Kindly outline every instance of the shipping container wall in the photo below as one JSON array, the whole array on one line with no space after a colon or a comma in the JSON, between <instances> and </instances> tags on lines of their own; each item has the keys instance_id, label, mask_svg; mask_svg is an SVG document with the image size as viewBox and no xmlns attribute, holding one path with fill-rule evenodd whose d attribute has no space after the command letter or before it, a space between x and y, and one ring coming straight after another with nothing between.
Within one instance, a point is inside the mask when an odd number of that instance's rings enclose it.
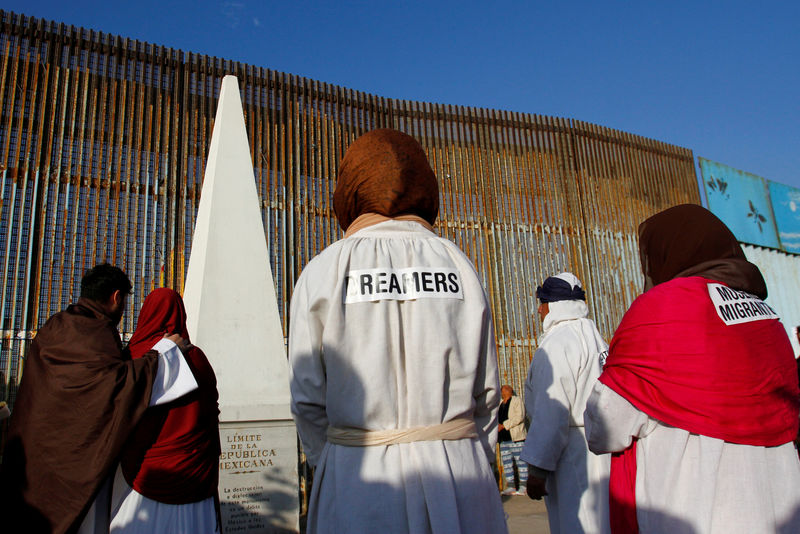
<instances>
[{"instance_id":1,"label":"shipping container wall","mask_svg":"<svg viewBox=\"0 0 800 534\"><path fill-rule=\"evenodd\" d=\"M740 242L772 248L781 248L767 181L762 177L702 158L698 158L708 209L724 222Z\"/></svg>"},{"instance_id":2,"label":"shipping container wall","mask_svg":"<svg viewBox=\"0 0 800 534\"><path fill-rule=\"evenodd\" d=\"M371 128L390 127L409 133L421 142L440 181L440 214L435 231L458 244L472 260L487 290L494 315L501 379L520 392L541 326L536 315L535 287L547 276L569 269L584 281L593 316L608 339L642 285L635 232L641 220L673 204L700 202L691 150L581 121L520 113L390 99L288 74L0 11L0 231L3 335L0 356L3 388L0 397L12 401L24 366L25 351L39 326L78 297L81 273L104 260L126 269L135 285L121 329L127 337L135 327L137 312L146 293L161 285L182 290L220 84L224 75L234 74L239 80L257 185L284 330L289 326L288 305L295 280L307 261L342 235L331 207L338 164L349 143Z\"/></svg>"},{"instance_id":3,"label":"shipping container wall","mask_svg":"<svg viewBox=\"0 0 800 534\"><path fill-rule=\"evenodd\" d=\"M800 325L800 299L797 294L800 289L800 256L783 252L778 250L759 247L743 244L742 247L748 260L758 266L767 284L768 294L766 301L778 314L788 334L794 350L795 355L800 354L800 346L793 329Z\"/></svg>"}]
</instances>

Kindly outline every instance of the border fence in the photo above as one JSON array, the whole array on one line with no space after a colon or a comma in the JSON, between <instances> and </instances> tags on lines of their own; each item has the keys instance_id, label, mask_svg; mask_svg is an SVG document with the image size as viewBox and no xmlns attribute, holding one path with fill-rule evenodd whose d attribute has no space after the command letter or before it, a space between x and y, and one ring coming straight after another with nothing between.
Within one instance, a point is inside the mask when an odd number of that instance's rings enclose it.
<instances>
[{"instance_id":1,"label":"border fence","mask_svg":"<svg viewBox=\"0 0 800 534\"><path fill-rule=\"evenodd\" d=\"M13 402L29 342L48 317L77 299L82 272L105 260L128 271L135 286L121 330L129 336L142 300L152 288L164 285L182 291L220 83L226 73L238 76L278 300L285 332L292 287L301 269L315 254L342 236L331 206L338 163L350 141L372 128L393 127L420 140L440 181L440 214L435 231L457 243L473 261L489 295L494 316L502 382L521 390L537 340L535 287L548 275L571 269L585 284L592 313L603 335L609 339L625 310L642 288L635 229L643 218L679 202L701 203L691 150L572 119L391 99L246 64L186 52L0 10L0 248L4 253L0 270L2 280L0 370L4 376L0 398Z\"/></svg>"}]
</instances>

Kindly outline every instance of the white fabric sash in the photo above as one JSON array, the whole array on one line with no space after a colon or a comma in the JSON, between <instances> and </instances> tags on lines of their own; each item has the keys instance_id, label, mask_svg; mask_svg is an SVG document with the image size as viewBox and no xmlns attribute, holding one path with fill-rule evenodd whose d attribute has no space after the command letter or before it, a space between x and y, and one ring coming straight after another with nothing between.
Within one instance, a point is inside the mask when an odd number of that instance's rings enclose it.
<instances>
[{"instance_id":1,"label":"white fabric sash","mask_svg":"<svg viewBox=\"0 0 800 534\"><path fill-rule=\"evenodd\" d=\"M477 429L473 419L457 418L442 424L404 429L376 430L375 431L355 428L345 428L329 426L327 430L327 439L329 443L346 446L359 447L389 445L422 441L455 440L477 438Z\"/></svg>"}]
</instances>

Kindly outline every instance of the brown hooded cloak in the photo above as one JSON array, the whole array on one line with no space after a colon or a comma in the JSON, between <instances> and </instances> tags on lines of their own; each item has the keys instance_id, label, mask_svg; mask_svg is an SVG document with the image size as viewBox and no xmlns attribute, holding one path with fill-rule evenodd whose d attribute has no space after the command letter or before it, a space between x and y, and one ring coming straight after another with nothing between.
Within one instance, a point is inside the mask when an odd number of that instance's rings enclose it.
<instances>
[{"instance_id":1,"label":"brown hooded cloak","mask_svg":"<svg viewBox=\"0 0 800 534\"><path fill-rule=\"evenodd\" d=\"M433 225L438 215L438 183L421 146L414 138L397 130L387 129L377 129L362 135L349 146L341 163L334 198L334 208L342 229L346 230L356 218L363 214L374 213L393 218L402 215L416 215Z\"/></svg>"},{"instance_id":2,"label":"brown hooded cloak","mask_svg":"<svg viewBox=\"0 0 800 534\"><path fill-rule=\"evenodd\" d=\"M8 441L4 454L0 484L0 518L9 532L44 533L71 533L77 530L106 478L111 475L124 442L148 406L158 363L156 351L134 362L123 350L116 324L96 302L81 297L78 303L51 317L39 331L31 345L11 420Z\"/></svg>"}]
</instances>

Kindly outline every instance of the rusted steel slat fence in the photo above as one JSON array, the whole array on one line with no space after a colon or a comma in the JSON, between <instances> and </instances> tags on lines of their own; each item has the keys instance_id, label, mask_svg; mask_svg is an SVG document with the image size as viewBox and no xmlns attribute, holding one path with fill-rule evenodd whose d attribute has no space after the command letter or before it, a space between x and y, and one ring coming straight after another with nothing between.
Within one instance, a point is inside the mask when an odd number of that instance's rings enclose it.
<instances>
[{"instance_id":1,"label":"rusted steel slat fence","mask_svg":"<svg viewBox=\"0 0 800 534\"><path fill-rule=\"evenodd\" d=\"M318 251L342 236L331 207L338 163L349 143L364 132L379 127L394 127L415 136L424 146L441 184L441 209L436 231L457 243L473 261L489 293L494 315L502 379L520 391L539 331L534 288L546 275L572 269L586 284L592 311L604 335L610 338L623 312L641 288L635 231L640 220L670 205L699 201L692 151L572 119L389 99L283 73L0 11L0 233L3 331L0 364L4 382L0 398L13 401L28 343L47 318L77 298L81 273L104 260L126 269L136 286L121 331L131 334L142 299L153 288L163 285L182 290L221 78L227 74L238 75L281 315L286 329L292 287L301 269Z\"/></svg>"}]
</instances>

